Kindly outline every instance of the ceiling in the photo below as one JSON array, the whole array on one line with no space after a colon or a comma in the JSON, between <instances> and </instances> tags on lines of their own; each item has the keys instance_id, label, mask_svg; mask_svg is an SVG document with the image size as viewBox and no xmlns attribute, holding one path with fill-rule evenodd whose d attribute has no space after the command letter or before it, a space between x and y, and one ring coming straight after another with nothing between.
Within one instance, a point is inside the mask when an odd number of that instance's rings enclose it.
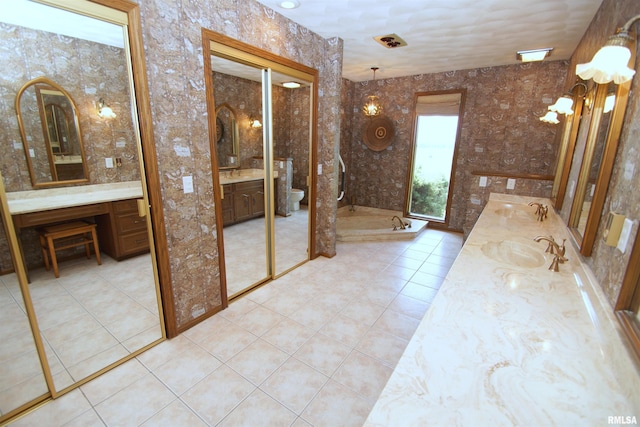
<instances>
[{"instance_id":1,"label":"ceiling","mask_svg":"<svg viewBox=\"0 0 640 427\"><path fill-rule=\"evenodd\" d=\"M38 30L61 34L68 36L92 41L117 47L124 48L124 34L121 26L60 9L26 0L0 0L2 11L0 15L0 22L16 25Z\"/></svg>"},{"instance_id":2,"label":"ceiling","mask_svg":"<svg viewBox=\"0 0 640 427\"><path fill-rule=\"evenodd\" d=\"M261 3L325 38L340 37L344 42L343 77L353 81L364 81L373 79L372 67L379 67L375 78L385 78L514 64L519 62L516 58L516 51L550 47L554 48L548 60L569 59L582 37L603 0L402 0L398 1L376 0L299 0L300 6L295 9L284 9L279 6L279 0L257 0ZM373 37L395 33L407 42L408 46L389 49L377 43Z\"/></svg>"}]
</instances>

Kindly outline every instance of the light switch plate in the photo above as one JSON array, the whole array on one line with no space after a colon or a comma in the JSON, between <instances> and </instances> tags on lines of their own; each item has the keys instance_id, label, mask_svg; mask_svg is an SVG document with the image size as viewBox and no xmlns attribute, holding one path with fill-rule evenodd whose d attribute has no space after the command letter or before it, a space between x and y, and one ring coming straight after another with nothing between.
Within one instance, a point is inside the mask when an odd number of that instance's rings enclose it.
<instances>
[{"instance_id":1,"label":"light switch plate","mask_svg":"<svg viewBox=\"0 0 640 427\"><path fill-rule=\"evenodd\" d=\"M481 176L479 180L479 186L482 187L486 187L487 185L487 177L485 176Z\"/></svg>"},{"instance_id":2,"label":"light switch plate","mask_svg":"<svg viewBox=\"0 0 640 427\"><path fill-rule=\"evenodd\" d=\"M112 158L105 158L105 164L106 168L112 168L114 167L113 160Z\"/></svg>"},{"instance_id":3,"label":"light switch plate","mask_svg":"<svg viewBox=\"0 0 640 427\"><path fill-rule=\"evenodd\" d=\"M192 193L193 193L194 190L193 185L193 181L192 176L184 176L182 177L183 183L183 190L185 194Z\"/></svg>"},{"instance_id":4,"label":"light switch plate","mask_svg":"<svg viewBox=\"0 0 640 427\"><path fill-rule=\"evenodd\" d=\"M633 221L627 217L624 221L624 224L622 228L618 242L617 248L623 253L625 253L626 249L633 225Z\"/></svg>"},{"instance_id":5,"label":"light switch plate","mask_svg":"<svg viewBox=\"0 0 640 427\"><path fill-rule=\"evenodd\" d=\"M506 188L510 190L512 190L515 188L516 180L512 178L508 178Z\"/></svg>"},{"instance_id":6,"label":"light switch plate","mask_svg":"<svg viewBox=\"0 0 640 427\"><path fill-rule=\"evenodd\" d=\"M317 169L317 173L318 175L322 175L322 164L318 164Z\"/></svg>"}]
</instances>

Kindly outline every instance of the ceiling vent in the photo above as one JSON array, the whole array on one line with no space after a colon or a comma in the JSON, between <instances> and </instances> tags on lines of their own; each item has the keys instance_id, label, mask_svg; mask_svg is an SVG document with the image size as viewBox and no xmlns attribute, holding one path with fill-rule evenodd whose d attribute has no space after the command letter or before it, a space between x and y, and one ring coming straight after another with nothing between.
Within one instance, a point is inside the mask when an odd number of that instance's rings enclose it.
<instances>
[{"instance_id":1,"label":"ceiling vent","mask_svg":"<svg viewBox=\"0 0 640 427\"><path fill-rule=\"evenodd\" d=\"M407 46L407 43L400 37L396 34L390 34L386 35L374 37L374 41L375 40L384 46L388 48L396 48L400 47Z\"/></svg>"}]
</instances>

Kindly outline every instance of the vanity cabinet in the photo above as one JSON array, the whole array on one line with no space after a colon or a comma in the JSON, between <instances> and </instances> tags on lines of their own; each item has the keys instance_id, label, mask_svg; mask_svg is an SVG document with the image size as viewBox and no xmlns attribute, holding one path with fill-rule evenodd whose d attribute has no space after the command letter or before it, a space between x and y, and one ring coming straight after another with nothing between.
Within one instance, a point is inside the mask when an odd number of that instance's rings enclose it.
<instances>
[{"instance_id":1,"label":"vanity cabinet","mask_svg":"<svg viewBox=\"0 0 640 427\"><path fill-rule=\"evenodd\" d=\"M82 163L61 163L55 165L56 172L57 176L57 180L64 181L69 180L84 179L84 167Z\"/></svg>"},{"instance_id":2,"label":"vanity cabinet","mask_svg":"<svg viewBox=\"0 0 640 427\"><path fill-rule=\"evenodd\" d=\"M109 204L109 214L95 217L98 225L99 240L101 251L106 253L113 258L119 260L149 251L149 243L147 229L146 218L138 216L137 199L129 199L127 200L114 201Z\"/></svg>"},{"instance_id":3,"label":"vanity cabinet","mask_svg":"<svg viewBox=\"0 0 640 427\"><path fill-rule=\"evenodd\" d=\"M224 184L223 187L222 212L223 224L226 225L234 223L234 203L233 184Z\"/></svg>"},{"instance_id":4,"label":"vanity cabinet","mask_svg":"<svg viewBox=\"0 0 640 427\"><path fill-rule=\"evenodd\" d=\"M223 225L229 225L265 215L264 194L264 179L255 180L223 185L224 197L222 201Z\"/></svg>"}]
</instances>

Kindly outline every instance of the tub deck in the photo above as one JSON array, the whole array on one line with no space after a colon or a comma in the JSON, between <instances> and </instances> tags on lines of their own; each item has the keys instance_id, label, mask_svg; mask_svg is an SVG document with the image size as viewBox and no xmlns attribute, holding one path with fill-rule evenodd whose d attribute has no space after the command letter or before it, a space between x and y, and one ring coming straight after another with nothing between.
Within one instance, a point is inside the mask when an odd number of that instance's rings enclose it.
<instances>
[{"instance_id":1,"label":"tub deck","mask_svg":"<svg viewBox=\"0 0 640 427\"><path fill-rule=\"evenodd\" d=\"M351 211L349 206L345 206L338 209L336 222L337 236L337 241L373 241L396 240L410 240L414 238L418 235L426 228L428 221L422 220L403 218L400 211L389 210L359 206L355 206L355 211ZM393 216L397 216L401 218L406 222L411 221L411 228L393 230L393 226L391 220Z\"/></svg>"}]
</instances>

